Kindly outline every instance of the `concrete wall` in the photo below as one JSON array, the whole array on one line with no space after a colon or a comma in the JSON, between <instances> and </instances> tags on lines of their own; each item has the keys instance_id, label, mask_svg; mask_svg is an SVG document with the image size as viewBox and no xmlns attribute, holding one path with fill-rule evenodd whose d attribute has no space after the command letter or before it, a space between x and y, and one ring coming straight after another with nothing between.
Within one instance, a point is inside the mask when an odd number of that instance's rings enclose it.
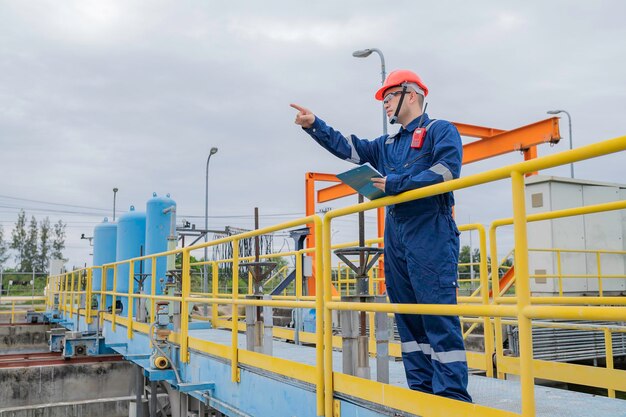
<instances>
[{"instance_id":1,"label":"concrete wall","mask_svg":"<svg viewBox=\"0 0 626 417\"><path fill-rule=\"evenodd\" d=\"M38 324L18 324L14 325L0 325L0 354L39 352L44 352L49 350L46 332L50 329L50 325Z\"/></svg>"},{"instance_id":2,"label":"concrete wall","mask_svg":"<svg viewBox=\"0 0 626 417\"><path fill-rule=\"evenodd\" d=\"M44 404L30 407L18 407L7 409L0 409L0 417L89 417L93 416L120 417L125 417L129 415L129 401L130 397L120 397L111 399L84 401L86 402L70 403Z\"/></svg>"},{"instance_id":3,"label":"concrete wall","mask_svg":"<svg viewBox=\"0 0 626 417\"><path fill-rule=\"evenodd\" d=\"M64 402L80 401L129 396L134 385L134 369L132 364L124 361L115 362L22 368L0 369L0 411L5 408Z\"/></svg>"}]
</instances>

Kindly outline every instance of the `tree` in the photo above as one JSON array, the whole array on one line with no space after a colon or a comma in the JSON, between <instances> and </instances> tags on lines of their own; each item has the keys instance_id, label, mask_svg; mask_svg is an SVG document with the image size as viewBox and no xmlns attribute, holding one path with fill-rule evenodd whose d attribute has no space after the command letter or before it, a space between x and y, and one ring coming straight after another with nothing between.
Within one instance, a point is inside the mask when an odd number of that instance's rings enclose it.
<instances>
[{"instance_id":1,"label":"tree","mask_svg":"<svg viewBox=\"0 0 626 417\"><path fill-rule=\"evenodd\" d=\"M9 256L7 242L5 242L4 237L4 230L1 224L0 226L0 267L8 260Z\"/></svg>"},{"instance_id":2,"label":"tree","mask_svg":"<svg viewBox=\"0 0 626 417\"><path fill-rule=\"evenodd\" d=\"M65 261L67 260L63 258L63 254L62 252L65 247L65 232L66 224L63 223L61 219L58 222L54 224L54 228L51 257L53 259L61 259Z\"/></svg>"},{"instance_id":3,"label":"tree","mask_svg":"<svg viewBox=\"0 0 626 417\"><path fill-rule=\"evenodd\" d=\"M478 278L480 273L480 267L481 255L479 250L477 247L473 252L473 267L476 279ZM466 245L461 248L459 255L459 264L470 264L470 247ZM506 258L499 267L498 275L500 279L513 264L513 258ZM469 265L463 265L458 268L460 277L465 279L469 278L471 274L471 270ZM488 270L490 271L491 265L491 256L487 257Z\"/></svg>"},{"instance_id":4,"label":"tree","mask_svg":"<svg viewBox=\"0 0 626 417\"><path fill-rule=\"evenodd\" d=\"M15 259L16 257L16 268L21 269L22 262L24 253L24 247L26 239L26 215L23 209L20 211L12 233L10 248L16 251Z\"/></svg>"},{"instance_id":5,"label":"tree","mask_svg":"<svg viewBox=\"0 0 626 417\"><path fill-rule=\"evenodd\" d=\"M480 252L478 248L474 249L473 254L472 260L470 257L470 246L466 245L461 248L459 255L459 263L466 265L459 266L458 270L460 275L464 278L469 278L471 274L471 269L474 269L475 276L479 276L480 270ZM472 267L470 268L470 263L473 263Z\"/></svg>"},{"instance_id":6,"label":"tree","mask_svg":"<svg viewBox=\"0 0 626 417\"><path fill-rule=\"evenodd\" d=\"M40 224L39 243L39 253L37 265L37 270L41 272L47 272L49 261L50 260L51 244L50 238L51 228L50 221L47 216Z\"/></svg>"},{"instance_id":7,"label":"tree","mask_svg":"<svg viewBox=\"0 0 626 417\"><path fill-rule=\"evenodd\" d=\"M24 243L21 267L20 266L21 271L36 271L38 260L38 223L33 215L30 222L26 239Z\"/></svg>"}]
</instances>

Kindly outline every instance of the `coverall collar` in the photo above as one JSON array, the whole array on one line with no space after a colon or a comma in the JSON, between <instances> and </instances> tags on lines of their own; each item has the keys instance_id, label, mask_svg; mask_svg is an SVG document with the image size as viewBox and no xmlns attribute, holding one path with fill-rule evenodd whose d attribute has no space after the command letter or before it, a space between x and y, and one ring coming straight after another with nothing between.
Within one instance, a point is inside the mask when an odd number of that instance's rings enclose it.
<instances>
[{"instance_id":1,"label":"coverall collar","mask_svg":"<svg viewBox=\"0 0 626 417\"><path fill-rule=\"evenodd\" d=\"M416 128L426 126L430 121L429 117L427 113L424 113L420 124L420 118L422 116L419 116L413 120L407 125L406 129L402 128L401 127L401 131L405 130L409 132L413 132ZM419 124L421 125L419 127L418 124Z\"/></svg>"}]
</instances>

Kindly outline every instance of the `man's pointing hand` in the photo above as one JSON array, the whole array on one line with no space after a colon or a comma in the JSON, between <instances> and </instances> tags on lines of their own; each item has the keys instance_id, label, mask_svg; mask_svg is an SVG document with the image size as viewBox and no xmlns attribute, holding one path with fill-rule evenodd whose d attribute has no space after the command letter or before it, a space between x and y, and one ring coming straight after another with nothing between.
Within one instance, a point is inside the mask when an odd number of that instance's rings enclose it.
<instances>
[{"instance_id":1,"label":"man's pointing hand","mask_svg":"<svg viewBox=\"0 0 626 417\"><path fill-rule=\"evenodd\" d=\"M296 104L290 104L291 107L299 111L295 119L295 124L302 126L304 128L310 128L313 124L315 120L315 115L309 110Z\"/></svg>"}]
</instances>

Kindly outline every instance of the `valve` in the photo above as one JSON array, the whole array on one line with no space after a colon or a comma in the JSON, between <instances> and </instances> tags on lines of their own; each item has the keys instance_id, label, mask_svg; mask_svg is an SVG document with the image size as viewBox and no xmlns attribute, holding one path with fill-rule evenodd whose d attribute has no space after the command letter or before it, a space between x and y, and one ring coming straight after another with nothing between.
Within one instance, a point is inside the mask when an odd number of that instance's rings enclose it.
<instances>
[{"instance_id":1,"label":"valve","mask_svg":"<svg viewBox=\"0 0 626 417\"><path fill-rule=\"evenodd\" d=\"M153 363L154 361L154 366L156 369L163 370L168 368L171 366L170 363L169 359L163 356L158 356L154 358Z\"/></svg>"}]
</instances>

